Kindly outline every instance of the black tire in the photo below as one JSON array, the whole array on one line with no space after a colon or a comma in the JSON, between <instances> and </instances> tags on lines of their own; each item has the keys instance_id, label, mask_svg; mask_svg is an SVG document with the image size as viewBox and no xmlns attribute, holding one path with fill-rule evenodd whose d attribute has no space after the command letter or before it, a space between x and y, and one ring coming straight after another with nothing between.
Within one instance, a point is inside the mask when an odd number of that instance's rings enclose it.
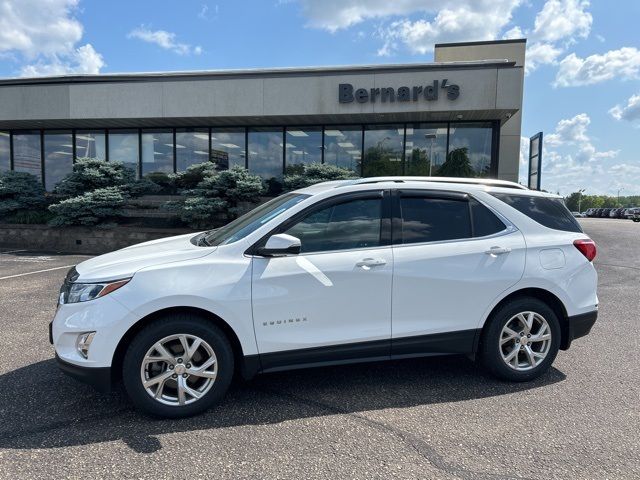
<instances>
[{"instance_id":1,"label":"black tire","mask_svg":"<svg viewBox=\"0 0 640 480\"><path fill-rule=\"evenodd\" d=\"M479 352L482 365L494 376L504 380L518 382L530 381L544 374L550 367L557 355L561 339L561 330L559 320L555 312L544 302L534 297L519 297L507 302L496 311L487 322L483 330ZM507 365L502 357L500 349L500 341L502 329L513 316L526 311L531 311L539 314L546 320L551 331L551 340L549 350L544 360L530 370L520 371Z\"/></svg>"},{"instance_id":2,"label":"black tire","mask_svg":"<svg viewBox=\"0 0 640 480\"><path fill-rule=\"evenodd\" d=\"M234 357L232 349L226 335L218 328L205 319L193 315L183 314L176 314L159 319L146 327L137 334L128 347L124 358L122 376L125 388L131 400L138 409L150 415L167 418L180 418L195 415L203 412L220 401L225 394L232 380L234 368ZM166 405L151 397L142 384L141 371L142 362L148 350L158 341L173 334L187 334L199 337L211 346L217 359L217 375L209 391L200 398L191 403L183 405Z\"/></svg>"}]
</instances>

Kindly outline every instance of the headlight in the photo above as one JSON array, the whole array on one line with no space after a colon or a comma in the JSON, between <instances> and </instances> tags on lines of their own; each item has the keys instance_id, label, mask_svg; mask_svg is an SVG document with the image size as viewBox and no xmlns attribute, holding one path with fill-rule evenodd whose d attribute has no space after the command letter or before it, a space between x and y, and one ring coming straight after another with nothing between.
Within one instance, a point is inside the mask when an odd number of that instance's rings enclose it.
<instances>
[{"instance_id":1,"label":"headlight","mask_svg":"<svg viewBox=\"0 0 640 480\"><path fill-rule=\"evenodd\" d=\"M106 295L114 291L123 286L130 281L130 278L111 282L97 283L67 283L66 281L61 290L59 302L62 304L75 303L89 301Z\"/></svg>"}]
</instances>

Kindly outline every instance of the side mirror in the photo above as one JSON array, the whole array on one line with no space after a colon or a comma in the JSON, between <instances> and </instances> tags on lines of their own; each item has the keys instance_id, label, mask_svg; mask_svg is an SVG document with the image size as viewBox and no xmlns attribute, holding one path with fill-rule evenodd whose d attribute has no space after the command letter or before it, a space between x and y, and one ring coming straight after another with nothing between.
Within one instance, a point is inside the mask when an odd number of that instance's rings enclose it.
<instances>
[{"instance_id":1,"label":"side mirror","mask_svg":"<svg viewBox=\"0 0 640 480\"><path fill-rule=\"evenodd\" d=\"M260 247L257 251L258 255L269 257L300 254L301 244L300 239L287 234L275 234L268 239L264 247Z\"/></svg>"}]
</instances>

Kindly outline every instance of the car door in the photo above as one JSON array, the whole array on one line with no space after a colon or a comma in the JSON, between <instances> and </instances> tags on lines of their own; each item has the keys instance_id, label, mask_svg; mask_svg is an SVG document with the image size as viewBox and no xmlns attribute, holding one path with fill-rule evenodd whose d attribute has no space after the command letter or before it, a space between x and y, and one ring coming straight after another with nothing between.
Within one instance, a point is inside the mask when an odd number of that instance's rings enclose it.
<instances>
[{"instance_id":1,"label":"car door","mask_svg":"<svg viewBox=\"0 0 640 480\"><path fill-rule=\"evenodd\" d=\"M392 355L409 355L429 353L466 353L472 351L482 317L498 295L519 281L523 274L525 265L525 244L523 235L505 220L500 218L485 205L463 193L449 192L398 191L394 199L393 239L394 267L392 306Z\"/></svg>"},{"instance_id":2,"label":"car door","mask_svg":"<svg viewBox=\"0 0 640 480\"><path fill-rule=\"evenodd\" d=\"M355 359L389 357L391 330L391 292L393 261L390 239L390 205L387 191L376 190L360 193L348 194L324 201L299 214L272 233L285 233L301 239L300 254L268 258L255 256L252 261L252 299L254 326L263 369L268 370L303 364L350 361Z\"/></svg>"}]
</instances>

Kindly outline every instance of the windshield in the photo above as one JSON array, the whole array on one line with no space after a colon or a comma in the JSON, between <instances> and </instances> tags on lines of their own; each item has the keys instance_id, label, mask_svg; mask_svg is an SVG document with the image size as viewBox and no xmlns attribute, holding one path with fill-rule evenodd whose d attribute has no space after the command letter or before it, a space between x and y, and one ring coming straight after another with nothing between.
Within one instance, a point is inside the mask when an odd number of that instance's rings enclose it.
<instances>
[{"instance_id":1,"label":"windshield","mask_svg":"<svg viewBox=\"0 0 640 480\"><path fill-rule=\"evenodd\" d=\"M211 246L215 246L229 244L237 241L247 236L274 218L280 215L310 196L305 194L298 194L288 193L273 199L256 208L226 225L218 229L206 233L204 237L206 245Z\"/></svg>"}]
</instances>

